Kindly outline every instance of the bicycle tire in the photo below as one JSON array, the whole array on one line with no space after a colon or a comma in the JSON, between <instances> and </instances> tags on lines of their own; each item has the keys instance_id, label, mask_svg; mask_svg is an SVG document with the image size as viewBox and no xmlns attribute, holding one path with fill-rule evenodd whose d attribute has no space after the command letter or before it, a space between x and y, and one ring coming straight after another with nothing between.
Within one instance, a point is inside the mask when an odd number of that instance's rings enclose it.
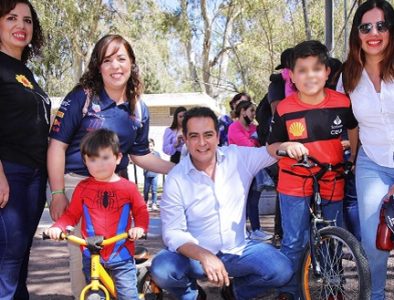
<instances>
[{"instance_id":1,"label":"bicycle tire","mask_svg":"<svg viewBox=\"0 0 394 300\"><path fill-rule=\"evenodd\" d=\"M145 267L144 267L140 269L139 270L137 278L138 284L137 282L138 293L144 295L143 299L148 300L162 300L163 298L163 292L161 288L154 282L151 276L149 269Z\"/></svg>"},{"instance_id":2,"label":"bicycle tire","mask_svg":"<svg viewBox=\"0 0 394 300\"><path fill-rule=\"evenodd\" d=\"M368 262L365 253L357 239L350 233L342 228L332 226L328 226L319 230L320 240L316 248L316 252L321 266L321 276L315 276L311 262L310 248L309 244L304 256L301 272L301 283L302 293L305 300L316 300L320 299L333 300L337 299L340 300L349 299L369 300L371 295L371 280Z\"/></svg>"},{"instance_id":3,"label":"bicycle tire","mask_svg":"<svg viewBox=\"0 0 394 300\"><path fill-rule=\"evenodd\" d=\"M85 297L86 299L87 300L101 300L102 298L100 294L96 292L94 292L89 294Z\"/></svg>"}]
</instances>

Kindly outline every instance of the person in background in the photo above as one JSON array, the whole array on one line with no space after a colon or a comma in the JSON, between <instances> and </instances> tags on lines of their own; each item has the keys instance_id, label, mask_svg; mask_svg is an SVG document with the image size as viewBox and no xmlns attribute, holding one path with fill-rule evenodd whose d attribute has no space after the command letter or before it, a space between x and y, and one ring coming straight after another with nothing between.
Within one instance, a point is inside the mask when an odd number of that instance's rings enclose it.
<instances>
[{"instance_id":1,"label":"person in background","mask_svg":"<svg viewBox=\"0 0 394 300\"><path fill-rule=\"evenodd\" d=\"M277 106L279 102L292 93L296 91L296 87L292 82L290 78L290 67L293 55L293 48L287 48L281 53L280 64L274 70L281 70L280 73L271 74L270 79L270 83L268 87L268 102L270 103L272 111L272 115L274 115Z\"/></svg>"},{"instance_id":2,"label":"person in background","mask_svg":"<svg viewBox=\"0 0 394 300\"><path fill-rule=\"evenodd\" d=\"M129 156L134 163L144 169L160 173L167 173L174 164L154 156L150 151L148 139L149 125L149 114L148 107L140 98L142 91L142 85L134 52L129 42L119 35L110 34L101 38L94 46L86 72L82 76L79 83L64 99L57 113L51 129L47 160L52 200L50 204L50 215L55 222L61 216L68 205L77 184L88 176L89 172L84 163L80 151L80 144L82 139L88 132L103 128L109 129L115 132L119 138L122 157L120 162L116 169L117 174L127 175ZM73 295L77 300L84 285L84 278L81 265L82 259L79 247L69 244L70 256L70 275ZM73 234L79 234L77 227Z\"/></svg>"},{"instance_id":3,"label":"person in background","mask_svg":"<svg viewBox=\"0 0 394 300\"><path fill-rule=\"evenodd\" d=\"M267 100L271 108L271 117L275 114L277 105L287 96L288 96L295 87L291 82L289 76L289 72L291 64L293 53L293 48L286 48L281 54L280 60L280 64L274 70L281 70L280 73L275 73L271 74L270 79L270 83L268 87ZM280 206L279 196L277 194L275 205L274 234L273 244L278 246L283 236L283 231L281 223L281 219ZM279 165L275 164L269 168L269 171L277 186L278 174L278 166ZM265 131L267 136L264 140L266 141L268 137L270 131L271 121ZM287 81L284 79L287 78Z\"/></svg>"},{"instance_id":4,"label":"person in background","mask_svg":"<svg viewBox=\"0 0 394 300\"><path fill-rule=\"evenodd\" d=\"M103 247L100 251L100 258L103 262L104 267L113 279L118 300L138 300L136 268L134 258L134 241L140 238L147 232L149 221L149 216L146 205L142 199L137 186L133 183L115 173L116 166L120 163L122 156L120 150L119 139L115 133L107 129L99 129L86 134L81 143L81 154L91 176L78 184L72 197L71 202L64 214L49 228L44 231L53 239L59 239L61 233L66 231L67 226L74 226L82 219L81 233L84 239L96 236L102 236L106 239L128 231L129 238L108 246ZM90 284L91 254L87 248L83 246L83 269L85 274L86 282Z\"/></svg>"},{"instance_id":5,"label":"person in background","mask_svg":"<svg viewBox=\"0 0 394 300\"><path fill-rule=\"evenodd\" d=\"M148 206L149 194L150 191L152 196L151 201L151 209L154 210L158 210L157 197L158 173L147 170L144 170L144 188L143 192L145 202ZM158 157L160 157L160 153L154 150L155 144L154 140L151 137L149 140L149 149L152 154Z\"/></svg>"},{"instance_id":6,"label":"person in background","mask_svg":"<svg viewBox=\"0 0 394 300\"><path fill-rule=\"evenodd\" d=\"M48 135L50 123L50 100L37 83L31 71L26 65L32 57L39 54L44 42L40 24L36 11L28 0L2 0L0 6L0 156L0 299L16 299L21 300L30 299L26 284L31 244L44 208L46 197L45 193L47 177L46 164L46 155L48 144Z\"/></svg>"},{"instance_id":7,"label":"person in background","mask_svg":"<svg viewBox=\"0 0 394 300\"><path fill-rule=\"evenodd\" d=\"M394 127L394 107L393 103L394 91L394 9L388 1L380 0L368 0L360 5L355 12L349 39L349 53L342 72L342 77L338 82L337 90L346 92L350 97L354 114L358 122L361 145L360 149L352 149L349 161L354 161L357 153L355 168L356 185L361 232L361 243L367 255L371 272L372 288L371 300L380 300L385 299L385 289L387 274L387 265L390 252L377 249L376 245L380 208L394 182L394 141L393 137ZM349 136L350 142L353 137Z\"/></svg>"},{"instance_id":8,"label":"person in background","mask_svg":"<svg viewBox=\"0 0 394 300\"><path fill-rule=\"evenodd\" d=\"M182 122L185 111L186 113L186 108L182 106L176 108L173 116L173 120L171 126L165 129L163 137L163 151L165 154L170 155L170 161L176 164L179 163L181 156L182 148L184 144L184 140L182 132Z\"/></svg>"},{"instance_id":9,"label":"person in background","mask_svg":"<svg viewBox=\"0 0 394 300\"><path fill-rule=\"evenodd\" d=\"M230 115L223 115L218 118L219 130L219 146L226 146L229 144L228 141L228 129L235 118L236 120L235 113L235 108L237 104L241 101L251 101L251 97L246 93L242 92L237 94L233 97L229 103L230 107Z\"/></svg>"},{"instance_id":10,"label":"person in background","mask_svg":"<svg viewBox=\"0 0 394 300\"><path fill-rule=\"evenodd\" d=\"M253 122L255 117L255 111L256 107L253 102L244 100L237 103L235 110L235 117L238 119L229 126L228 135L228 140L230 145L233 144L238 146L255 147L260 147L257 137L256 126ZM261 240L265 241L271 239L272 235L268 234L261 229L259 215L259 202L261 193L257 190L255 178L250 187L247 200L246 213L251 225L250 239L257 240Z\"/></svg>"},{"instance_id":11,"label":"person in background","mask_svg":"<svg viewBox=\"0 0 394 300\"><path fill-rule=\"evenodd\" d=\"M222 287L221 295L224 300L242 300L253 299L271 288L284 285L292 276L291 265L287 257L271 245L246 240L245 226L246 222L245 214L247 194L253 178L259 170L275 162L268 154L265 147L239 147L232 145L225 147L219 147L218 122L216 115L211 109L203 107L189 109L183 120L183 130L189 153L168 175L165 184L161 206L162 234L164 243L167 248L158 253L152 261L151 274L156 283L179 299L206 299L205 291L197 285L197 279L207 278L210 282ZM231 285L229 276L233 278Z\"/></svg>"}]
</instances>

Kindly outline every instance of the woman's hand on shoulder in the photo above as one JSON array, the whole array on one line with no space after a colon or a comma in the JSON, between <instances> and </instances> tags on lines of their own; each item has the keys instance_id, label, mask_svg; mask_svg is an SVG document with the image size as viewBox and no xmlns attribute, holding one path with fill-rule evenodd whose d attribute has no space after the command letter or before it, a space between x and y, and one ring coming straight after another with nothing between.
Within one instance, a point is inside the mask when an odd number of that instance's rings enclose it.
<instances>
[{"instance_id":1,"label":"woman's hand on shoulder","mask_svg":"<svg viewBox=\"0 0 394 300\"><path fill-rule=\"evenodd\" d=\"M65 194L54 194L56 195L52 195L52 200L49 207L51 217L53 221L57 221L67 208L69 202Z\"/></svg>"},{"instance_id":2,"label":"woman's hand on shoulder","mask_svg":"<svg viewBox=\"0 0 394 300\"><path fill-rule=\"evenodd\" d=\"M0 174L0 208L4 208L7 204L9 199L9 187L7 179L3 171L1 169Z\"/></svg>"}]
</instances>

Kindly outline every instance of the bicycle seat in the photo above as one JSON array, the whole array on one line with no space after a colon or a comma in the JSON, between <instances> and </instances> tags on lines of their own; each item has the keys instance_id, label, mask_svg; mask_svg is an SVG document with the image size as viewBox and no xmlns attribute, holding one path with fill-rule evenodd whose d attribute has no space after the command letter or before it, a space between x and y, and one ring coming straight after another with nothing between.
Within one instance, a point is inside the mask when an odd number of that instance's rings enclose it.
<instances>
[{"instance_id":1,"label":"bicycle seat","mask_svg":"<svg viewBox=\"0 0 394 300\"><path fill-rule=\"evenodd\" d=\"M149 258L149 252L147 248L141 246L137 246L135 249L134 260L135 258L136 264L140 264L146 262Z\"/></svg>"}]
</instances>

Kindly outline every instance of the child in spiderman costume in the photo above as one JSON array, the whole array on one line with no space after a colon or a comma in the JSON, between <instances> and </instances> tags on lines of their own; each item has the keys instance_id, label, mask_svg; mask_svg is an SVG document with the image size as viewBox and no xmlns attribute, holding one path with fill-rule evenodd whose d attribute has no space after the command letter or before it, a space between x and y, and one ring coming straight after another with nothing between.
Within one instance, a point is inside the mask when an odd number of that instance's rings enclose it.
<instances>
[{"instance_id":1,"label":"child in spiderman costume","mask_svg":"<svg viewBox=\"0 0 394 300\"><path fill-rule=\"evenodd\" d=\"M119 148L119 140L115 133L106 129L99 129L86 135L81 144L81 154L91 176L79 183L73 194L71 202L65 213L45 232L53 239L58 239L60 235L69 225L75 226L82 217L81 228L83 238L98 235L102 235L106 239L124 232L128 232L130 239L121 241L103 248L100 253L101 257L101 262L114 280L118 300L138 299L136 272L135 264L133 256L134 252L134 240L141 238L148 228L149 216L146 205L135 184L115 174L116 166L120 162L122 155ZM90 254L87 249L83 249L83 268L86 280L90 282Z\"/></svg>"}]
</instances>

